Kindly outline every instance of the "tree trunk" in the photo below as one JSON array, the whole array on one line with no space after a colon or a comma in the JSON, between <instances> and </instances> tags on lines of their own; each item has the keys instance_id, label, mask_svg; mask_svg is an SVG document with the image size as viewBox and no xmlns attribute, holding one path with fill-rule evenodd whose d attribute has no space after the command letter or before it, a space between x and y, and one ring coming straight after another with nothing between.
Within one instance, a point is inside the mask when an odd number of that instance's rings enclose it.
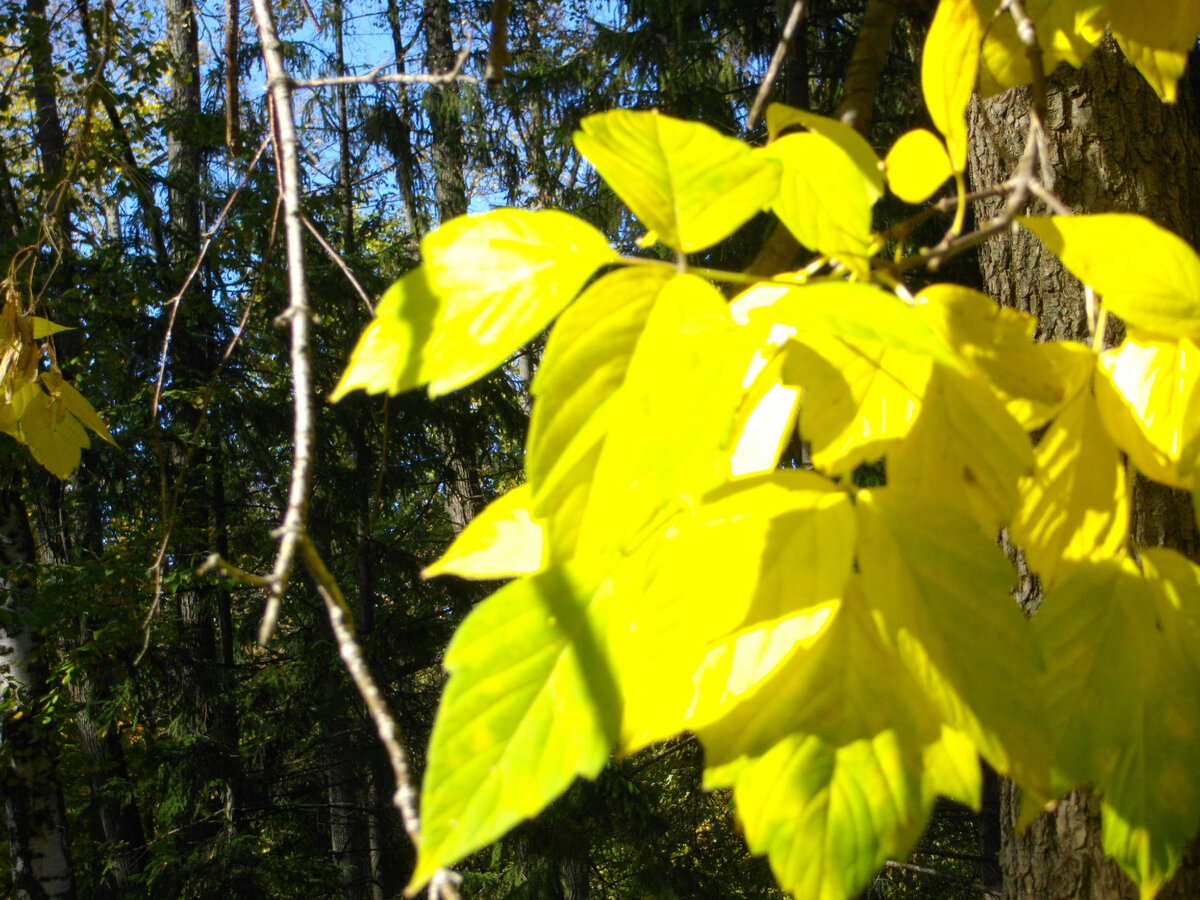
<instances>
[{"instance_id":1,"label":"tree trunk","mask_svg":"<svg viewBox=\"0 0 1200 900\"><path fill-rule=\"evenodd\" d=\"M1055 193L1076 212L1140 212L1200 247L1200 148L1192 100L1185 88L1178 106L1163 105L1137 71L1125 62L1114 42L1107 38L1079 71L1063 67L1049 79L1047 133ZM1006 898L1054 900L1121 900L1138 897L1134 886L1100 848L1100 801L1086 789L1071 793L1021 835L1013 831L1020 804L1016 789L1008 782L1003 788L1001 861ZM1037 315L1039 339L1086 340L1087 330L1081 285L1033 235L1022 231L993 238L978 249L984 288L1000 302ZM1028 126L1029 90L1019 89L971 105L970 179L973 187L997 184L1014 170ZM1196 526L1189 497L1138 477L1134 488L1133 539L1138 546L1169 545L1196 559ZM1200 869L1187 857L1182 868L1160 896L1168 898L1200 897ZM982 222L998 213L1000 201L990 198L976 204L976 219ZM1031 613L1041 599L1036 590L1028 595L1027 611Z\"/></svg>"},{"instance_id":2,"label":"tree trunk","mask_svg":"<svg viewBox=\"0 0 1200 900\"><path fill-rule=\"evenodd\" d=\"M53 734L41 726L42 716L36 702L46 693L47 672L38 635L20 623L28 619L37 596L35 547L26 510L16 490L7 483L0 495L0 623L0 697L11 707L0 720L0 751L8 762L0 773L11 862L13 896L19 900L75 897L73 874L63 798L56 771Z\"/></svg>"}]
</instances>

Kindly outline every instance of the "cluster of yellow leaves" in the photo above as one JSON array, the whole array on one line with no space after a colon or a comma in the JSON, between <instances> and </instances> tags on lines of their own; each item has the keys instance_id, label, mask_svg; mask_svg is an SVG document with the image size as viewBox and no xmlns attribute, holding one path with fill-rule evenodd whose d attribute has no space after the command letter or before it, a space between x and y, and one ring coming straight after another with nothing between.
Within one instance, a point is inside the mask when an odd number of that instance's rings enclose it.
<instances>
[{"instance_id":1,"label":"cluster of yellow leaves","mask_svg":"<svg viewBox=\"0 0 1200 900\"><path fill-rule=\"evenodd\" d=\"M872 211L885 189L918 203L951 176L964 191L967 101L977 79L1003 86L1025 77L995 0L941 0L924 53L922 84L936 130L904 135L881 165L870 145L843 124L776 104L767 113L769 144L755 149L703 126L650 113L616 112L584 119L576 145L647 229L682 260L723 240L759 211L773 211L818 263L751 286L729 301L706 280L669 264L619 257L595 229L560 213L503 210L453 221L424 240L424 264L389 291L336 391L452 390L485 374L556 318L534 383L524 485L493 502L426 573L516 579L476 607L457 633L445 658L450 677L431 741L415 887L545 806L577 776L594 777L611 752L628 753L690 728L706 749L706 783L732 788L751 849L766 854L786 889L825 900L855 896L886 857L904 854L920 834L937 795L978 803L979 754L1022 786L1032 808L1083 782L1102 792L1105 847L1151 896L1171 873L1200 815L1200 797L1186 776L1200 761L1199 569L1177 554L1130 547L1130 465L1165 484L1192 487L1200 448L1200 260L1182 241L1137 217L1109 215L1021 220L1129 326L1125 342L1110 350L1033 342L1035 321L963 286L931 285L915 297L874 284ZM1200 31L1191 4L1167 2L1151 24L1132 23L1134 2L1030 2L1024 4L1049 62L1080 62L1106 22L1165 97L1174 90L1178 30ZM995 541L1004 528L1048 591L1041 614L1029 622L1010 598L1017 574ZM812 472L780 464L795 437L804 440ZM865 464L886 472L886 486L863 489L856 480Z\"/></svg>"},{"instance_id":2,"label":"cluster of yellow leaves","mask_svg":"<svg viewBox=\"0 0 1200 900\"><path fill-rule=\"evenodd\" d=\"M8 289L0 317L0 430L26 445L36 460L59 478L67 478L79 464L82 450L90 445L88 429L115 446L107 427L91 405L63 376L55 362L46 370L39 368L44 349L37 343L65 329L44 318L22 314L16 293Z\"/></svg>"}]
</instances>

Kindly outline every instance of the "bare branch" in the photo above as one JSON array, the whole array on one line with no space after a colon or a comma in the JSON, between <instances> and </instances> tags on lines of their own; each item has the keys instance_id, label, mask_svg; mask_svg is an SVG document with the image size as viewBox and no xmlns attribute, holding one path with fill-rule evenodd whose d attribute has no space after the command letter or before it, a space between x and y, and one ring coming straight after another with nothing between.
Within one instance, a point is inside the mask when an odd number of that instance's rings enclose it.
<instances>
[{"instance_id":1,"label":"bare branch","mask_svg":"<svg viewBox=\"0 0 1200 900\"><path fill-rule=\"evenodd\" d=\"M279 318L290 328L291 338L289 354L292 378L294 419L293 434L293 463L287 504L282 523L277 532L280 542L271 577L271 589L259 634L259 643L265 645L272 635L280 604L285 593L297 546L303 537L311 482L312 450L314 434L309 338L310 315L305 266L304 229L300 203L300 170L290 84L284 64L282 47L268 0L253 0L254 15L259 32L268 80L268 89L276 125L273 135L283 198L286 250L289 286L289 306Z\"/></svg>"},{"instance_id":2,"label":"bare branch","mask_svg":"<svg viewBox=\"0 0 1200 900\"><path fill-rule=\"evenodd\" d=\"M752 131L757 128L797 30L804 16L806 9L806 0L794 0L780 38L753 104L747 116L746 129Z\"/></svg>"},{"instance_id":3,"label":"bare branch","mask_svg":"<svg viewBox=\"0 0 1200 900\"><path fill-rule=\"evenodd\" d=\"M469 43L459 53L453 66L448 72L437 74L379 74L380 66L363 75L294 80L286 82L293 89L308 89L341 85L401 83L443 85L454 83L463 83L476 84L480 83L478 77L462 75L462 69L469 56L471 47Z\"/></svg>"},{"instance_id":4,"label":"bare branch","mask_svg":"<svg viewBox=\"0 0 1200 900\"><path fill-rule=\"evenodd\" d=\"M325 604L342 660L370 714L389 759L396 783L393 803L400 813L404 829L416 847L419 839L419 817L417 809L417 794L413 781L409 757L401 735L383 697L370 672L356 638L352 613L338 585L309 538L302 535L297 544L298 555L314 581ZM459 876L447 870L439 870L430 881L429 897L444 900L459 900L457 889Z\"/></svg>"}]
</instances>

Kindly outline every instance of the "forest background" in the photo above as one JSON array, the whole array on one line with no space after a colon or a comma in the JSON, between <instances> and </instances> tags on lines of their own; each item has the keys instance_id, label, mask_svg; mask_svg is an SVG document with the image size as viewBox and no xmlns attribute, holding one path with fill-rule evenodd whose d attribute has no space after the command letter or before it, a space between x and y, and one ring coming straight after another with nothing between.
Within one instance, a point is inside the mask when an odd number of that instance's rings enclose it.
<instances>
[{"instance_id":1,"label":"forest background","mask_svg":"<svg viewBox=\"0 0 1200 900\"><path fill-rule=\"evenodd\" d=\"M16 896L398 896L413 869L412 849L392 802L392 770L340 659L317 583L297 573L265 648L258 641L266 591L197 571L214 551L247 573L271 571L293 471L292 368L285 320L289 288L261 46L248 7L170 0L160 5L28 1L0 6L5 66L0 73L0 225L6 306L74 329L54 335L52 362L102 414L117 449L99 440L75 462L0 443L7 636L21 669L4 698L3 743L9 872ZM333 389L379 295L418 261L418 240L441 221L497 205L568 210L600 228L624 252L635 253L641 232L570 144L582 117L616 107L663 110L755 141L745 124L792 3L511 3L505 54L492 24L496 3L273 4L296 92L311 303L314 392L319 401ZM497 374L447 398L354 396L317 405L307 532L346 593L366 660L409 745L417 773L443 681L440 658L452 631L484 593L477 586L419 576L488 501L518 483L538 345ZM725 794L700 790L696 742L684 736L608 766L598 781L578 784L545 814L460 866L464 897L759 897L779 895L765 864L745 852ZM851 113L877 149L927 120L920 97L920 53L933 2L811 3L774 85L774 98L827 115ZM981 813L945 804L911 857L887 866L867 892L870 897L1016 895L1014 866L1054 868L1053 852L1069 854L1082 872L1106 865L1075 847L1017 851L999 785L991 784ZM1196 175L1194 95L1187 82L1162 134L1183 141L1185 161L1170 209L1187 208ZM891 35L864 107L844 89L857 37L875 27ZM1113 48L1053 87L1065 97L1109 93L1144 109L1149 102L1102 82L1123 66ZM1107 209L1159 207L1130 164L1131 192L1081 177L1079 202ZM762 215L705 262L724 269L746 269L772 233ZM970 252L951 259L942 277L981 287L980 259ZM1099 812L1084 794L1078 801L1082 836ZM1195 551L1194 525L1174 541Z\"/></svg>"}]
</instances>

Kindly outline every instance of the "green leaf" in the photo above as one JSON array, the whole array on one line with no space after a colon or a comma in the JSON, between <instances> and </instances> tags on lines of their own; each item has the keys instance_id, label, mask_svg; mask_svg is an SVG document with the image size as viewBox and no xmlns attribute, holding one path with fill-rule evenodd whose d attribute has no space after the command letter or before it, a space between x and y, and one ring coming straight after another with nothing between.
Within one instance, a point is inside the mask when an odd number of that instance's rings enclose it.
<instances>
[{"instance_id":1,"label":"green leaf","mask_svg":"<svg viewBox=\"0 0 1200 900\"><path fill-rule=\"evenodd\" d=\"M1011 527L1012 540L1024 549L1029 566L1049 589L1081 563L1120 556L1129 536L1130 497L1125 468L1118 449L1102 423L1094 397L1087 391L1080 392L1057 417L1035 448L1035 471L1022 487L1022 504Z\"/></svg>"},{"instance_id":2,"label":"green leaf","mask_svg":"<svg viewBox=\"0 0 1200 900\"><path fill-rule=\"evenodd\" d=\"M526 448L526 469L532 492L532 513L548 522L551 555L560 560L573 554L574 542L592 484L592 476L616 406L614 402L654 302L675 275L666 268L631 267L614 270L598 279L561 315L551 332L531 390L535 398Z\"/></svg>"},{"instance_id":3,"label":"green leaf","mask_svg":"<svg viewBox=\"0 0 1200 900\"><path fill-rule=\"evenodd\" d=\"M659 240L679 252L694 252L718 243L772 201L779 187L779 170L774 161L754 154L749 146L702 124L675 119L655 113L618 110L585 118L574 138L577 150L590 162L618 196Z\"/></svg>"},{"instance_id":4,"label":"green leaf","mask_svg":"<svg viewBox=\"0 0 1200 900\"><path fill-rule=\"evenodd\" d=\"M704 778L708 786L732 786L739 816L752 851L767 854L781 886L798 896L836 900L859 895L886 857L903 858L922 832L938 794L975 806L979 803L980 773L976 749L963 736L941 724L938 714L893 652L885 647L860 591L852 589L814 643L792 654L760 692L715 725L698 731L710 765Z\"/></svg>"},{"instance_id":5,"label":"green leaf","mask_svg":"<svg viewBox=\"0 0 1200 900\"><path fill-rule=\"evenodd\" d=\"M968 736L993 766L1041 796L1048 794L1048 742L1040 699L1042 665L1025 617L1010 594L1017 574L994 541L985 536L966 515L920 495L892 487L859 492L856 508L860 535L858 561L866 594L890 642L950 725Z\"/></svg>"},{"instance_id":6,"label":"green leaf","mask_svg":"<svg viewBox=\"0 0 1200 900\"><path fill-rule=\"evenodd\" d=\"M1129 560L1103 562L1081 567L1047 596L1032 624L1047 663L1046 698L1054 742L1054 760L1065 783L1090 783L1101 793L1105 803L1104 846L1151 897L1175 869L1200 816L1200 789L1193 775L1200 765L1200 680L1196 649L1200 634L1195 626L1200 600L1191 566L1168 550L1147 552L1144 577Z\"/></svg>"},{"instance_id":7,"label":"green leaf","mask_svg":"<svg viewBox=\"0 0 1200 900\"><path fill-rule=\"evenodd\" d=\"M818 133L810 132L782 137L756 152L779 162L783 174L779 192L771 208L802 245L844 263L860 278L869 278L869 262L865 259L871 238L872 206L878 197L872 179L866 177L854 160L835 142Z\"/></svg>"},{"instance_id":8,"label":"green leaf","mask_svg":"<svg viewBox=\"0 0 1200 900\"><path fill-rule=\"evenodd\" d=\"M494 841L519 821L537 814L578 776L593 777L603 768L615 741L620 715L620 701L605 655L607 606L606 593L570 571L552 570L508 584L476 607L457 631L444 662L450 675L434 725L422 792L422 824L417 865L409 888L419 887L437 870Z\"/></svg>"},{"instance_id":9,"label":"green leaf","mask_svg":"<svg viewBox=\"0 0 1200 900\"><path fill-rule=\"evenodd\" d=\"M466 216L452 220L423 238L422 249L431 289L444 301L442 318L434 324L428 363L431 395L440 395L470 382L506 361L515 351L538 334L576 295L599 268L617 257L598 230L570 215L555 211L503 210L477 216Z\"/></svg>"},{"instance_id":10,"label":"green leaf","mask_svg":"<svg viewBox=\"0 0 1200 900\"><path fill-rule=\"evenodd\" d=\"M880 199L884 192L884 184L882 166L872 147L859 132L837 119L829 118L778 103L773 103L768 106L766 117L769 139L774 142L783 130L794 125L801 125L810 132L823 136L837 145L855 164L869 188L872 201Z\"/></svg>"},{"instance_id":11,"label":"green leaf","mask_svg":"<svg viewBox=\"0 0 1200 900\"><path fill-rule=\"evenodd\" d=\"M422 576L428 578L443 574L453 574L468 578L502 578L538 572L544 565L544 528L530 516L530 486L522 485L497 498L478 514L458 536L442 557L423 571Z\"/></svg>"},{"instance_id":12,"label":"green leaf","mask_svg":"<svg viewBox=\"0 0 1200 900\"><path fill-rule=\"evenodd\" d=\"M1104 307L1121 317L1129 325L1172 336L1200 338L1200 259L1185 241L1143 217L1130 214L1110 213L1061 217L1019 217L1019 221L1057 255L1071 272L1102 295Z\"/></svg>"},{"instance_id":13,"label":"green leaf","mask_svg":"<svg viewBox=\"0 0 1200 900\"><path fill-rule=\"evenodd\" d=\"M376 307L376 316L360 336L347 368L329 398L330 402L338 401L351 391L360 388L372 393L398 394L426 383L431 377L429 364L426 358L435 323L442 318L444 301L432 291L425 267L418 267L392 285Z\"/></svg>"}]
</instances>

